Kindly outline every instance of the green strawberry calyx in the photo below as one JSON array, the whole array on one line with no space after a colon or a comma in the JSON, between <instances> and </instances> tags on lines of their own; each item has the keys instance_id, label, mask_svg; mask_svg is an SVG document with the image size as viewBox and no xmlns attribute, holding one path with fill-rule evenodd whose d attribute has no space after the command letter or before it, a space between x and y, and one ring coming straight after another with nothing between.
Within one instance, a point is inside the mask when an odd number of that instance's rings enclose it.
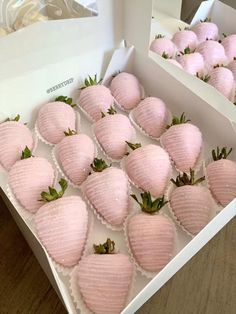
<instances>
[{"instance_id":1,"label":"green strawberry calyx","mask_svg":"<svg viewBox=\"0 0 236 314\"><path fill-rule=\"evenodd\" d=\"M151 196L150 192L144 192L140 194L141 198L141 201L139 201L135 194L131 194L131 197L139 204L142 211L149 214L154 214L157 212L169 202L167 201L165 201L164 194L162 197L152 200L152 196Z\"/></svg>"},{"instance_id":2,"label":"green strawberry calyx","mask_svg":"<svg viewBox=\"0 0 236 314\"><path fill-rule=\"evenodd\" d=\"M197 71L196 77L207 83L210 79L210 75L200 75Z\"/></svg>"},{"instance_id":3,"label":"green strawberry calyx","mask_svg":"<svg viewBox=\"0 0 236 314\"><path fill-rule=\"evenodd\" d=\"M18 113L13 119L9 118L8 118L3 122L13 121L18 122L20 120L20 116Z\"/></svg>"},{"instance_id":4,"label":"green strawberry calyx","mask_svg":"<svg viewBox=\"0 0 236 314\"><path fill-rule=\"evenodd\" d=\"M90 86L93 86L101 84L102 80L102 77L98 82L97 75L96 73L93 79L90 75L89 77L84 80L84 84L81 88L80 86L80 90L82 90Z\"/></svg>"},{"instance_id":5,"label":"green strawberry calyx","mask_svg":"<svg viewBox=\"0 0 236 314\"><path fill-rule=\"evenodd\" d=\"M155 36L155 40L156 39L164 38L165 36L161 34L159 34Z\"/></svg>"},{"instance_id":6,"label":"green strawberry calyx","mask_svg":"<svg viewBox=\"0 0 236 314\"><path fill-rule=\"evenodd\" d=\"M187 55L192 53L195 51L191 51L190 47L189 46L185 48L183 52L182 50L180 53L182 55Z\"/></svg>"},{"instance_id":7,"label":"green strawberry calyx","mask_svg":"<svg viewBox=\"0 0 236 314\"><path fill-rule=\"evenodd\" d=\"M62 197L64 194L68 186L68 182L65 179L61 178L59 182L61 189L59 192L53 187L49 186L48 189L50 191L46 192L44 190L41 194L41 198L40 201L50 202L58 199Z\"/></svg>"},{"instance_id":8,"label":"green strawberry calyx","mask_svg":"<svg viewBox=\"0 0 236 314\"><path fill-rule=\"evenodd\" d=\"M117 113L116 109L111 105L109 109L107 111L108 116L109 115L113 115ZM103 119L106 115L105 113L101 111L101 115Z\"/></svg>"},{"instance_id":9,"label":"green strawberry calyx","mask_svg":"<svg viewBox=\"0 0 236 314\"><path fill-rule=\"evenodd\" d=\"M96 254L114 254L115 252L115 242L113 241L109 238L107 238L107 241L105 243L96 245L95 243L93 246L95 255Z\"/></svg>"},{"instance_id":10,"label":"green strawberry calyx","mask_svg":"<svg viewBox=\"0 0 236 314\"><path fill-rule=\"evenodd\" d=\"M21 156L21 160L29 158L34 157L32 154L31 150L27 147L29 146L26 146L24 150L22 152Z\"/></svg>"},{"instance_id":11,"label":"green strawberry calyx","mask_svg":"<svg viewBox=\"0 0 236 314\"><path fill-rule=\"evenodd\" d=\"M126 141L125 141L129 148L132 148L130 149L135 150L141 147L141 143L133 143Z\"/></svg>"},{"instance_id":12,"label":"green strawberry calyx","mask_svg":"<svg viewBox=\"0 0 236 314\"><path fill-rule=\"evenodd\" d=\"M77 135L78 134L77 131L73 130L72 131L69 127L67 131L64 131L64 135L67 136Z\"/></svg>"},{"instance_id":13,"label":"green strawberry calyx","mask_svg":"<svg viewBox=\"0 0 236 314\"><path fill-rule=\"evenodd\" d=\"M170 56L165 52L163 52L162 55L163 58L166 59L170 59Z\"/></svg>"},{"instance_id":14,"label":"green strawberry calyx","mask_svg":"<svg viewBox=\"0 0 236 314\"><path fill-rule=\"evenodd\" d=\"M204 23L211 22L211 18L206 17L204 20L200 20L201 23Z\"/></svg>"},{"instance_id":15,"label":"green strawberry calyx","mask_svg":"<svg viewBox=\"0 0 236 314\"><path fill-rule=\"evenodd\" d=\"M93 162L90 166L94 172L101 172L107 168L108 168L112 165L108 165L103 159L95 158Z\"/></svg>"},{"instance_id":16,"label":"green strawberry calyx","mask_svg":"<svg viewBox=\"0 0 236 314\"><path fill-rule=\"evenodd\" d=\"M187 185L196 185L200 183L205 180L205 178L204 176L197 179L195 179L195 175L194 170L190 169L190 173L189 174L185 173L179 174L174 181L174 179L171 179L171 182L178 187L184 186Z\"/></svg>"},{"instance_id":17,"label":"green strawberry calyx","mask_svg":"<svg viewBox=\"0 0 236 314\"><path fill-rule=\"evenodd\" d=\"M172 122L169 126L168 124L166 128L169 129L171 127L175 125L184 124L189 122L192 120L186 119L185 113L183 112L180 117L181 118L179 118L175 116L173 117Z\"/></svg>"},{"instance_id":18,"label":"green strawberry calyx","mask_svg":"<svg viewBox=\"0 0 236 314\"><path fill-rule=\"evenodd\" d=\"M73 99L66 96L61 96L63 95L59 96L56 98L55 99L56 102L63 102L69 105L73 108L76 107L76 104L73 104Z\"/></svg>"},{"instance_id":19,"label":"green strawberry calyx","mask_svg":"<svg viewBox=\"0 0 236 314\"><path fill-rule=\"evenodd\" d=\"M221 150L217 145L217 148L212 150L212 157L214 161L220 160L223 159L227 159L227 158L230 154L232 152L232 148L231 147L228 151L227 147L223 147Z\"/></svg>"}]
</instances>

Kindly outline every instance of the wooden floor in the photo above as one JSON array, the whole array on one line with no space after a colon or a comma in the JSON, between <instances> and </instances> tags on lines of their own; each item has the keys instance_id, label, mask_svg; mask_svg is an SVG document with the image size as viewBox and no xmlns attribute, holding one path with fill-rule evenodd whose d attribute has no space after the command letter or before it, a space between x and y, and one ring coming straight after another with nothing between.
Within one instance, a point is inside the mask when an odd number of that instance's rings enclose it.
<instances>
[{"instance_id":1,"label":"wooden floor","mask_svg":"<svg viewBox=\"0 0 236 314\"><path fill-rule=\"evenodd\" d=\"M140 314L236 314L236 218L230 223L157 293L136 313ZM10 215L2 200L0 198L0 314L62 314L66 313L61 303L35 258ZM192 1L188 0L183 0L183 7L182 18L188 21L201 1L199 0ZM236 0L226 0L226 2L236 6Z\"/></svg>"}]
</instances>

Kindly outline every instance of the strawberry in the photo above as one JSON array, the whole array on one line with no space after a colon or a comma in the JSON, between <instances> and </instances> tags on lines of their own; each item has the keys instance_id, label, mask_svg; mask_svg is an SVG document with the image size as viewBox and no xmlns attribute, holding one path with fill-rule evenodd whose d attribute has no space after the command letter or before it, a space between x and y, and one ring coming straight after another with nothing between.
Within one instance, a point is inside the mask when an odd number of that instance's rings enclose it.
<instances>
[{"instance_id":1,"label":"strawberry","mask_svg":"<svg viewBox=\"0 0 236 314\"><path fill-rule=\"evenodd\" d=\"M55 102L48 103L43 106L40 110L36 121L36 125L41 136L48 142L52 144L56 144L60 142L64 137L64 131L68 129L75 130L76 126L76 116L75 112L72 107L72 99L64 96L60 96L56 98Z\"/></svg>"},{"instance_id":2,"label":"strawberry","mask_svg":"<svg viewBox=\"0 0 236 314\"><path fill-rule=\"evenodd\" d=\"M196 48L198 44L198 39L195 33L192 31L188 29L183 29L185 30L180 30L175 33L172 38L172 41L180 52L184 52L184 49L188 47L192 53Z\"/></svg>"},{"instance_id":3,"label":"strawberry","mask_svg":"<svg viewBox=\"0 0 236 314\"><path fill-rule=\"evenodd\" d=\"M120 253L115 253L115 243L108 238L104 244L94 245L95 254L91 254L83 258L79 264L76 280L84 302L89 310L97 314L116 314L121 313L126 303L131 285L133 276L133 266L129 259L129 257Z\"/></svg>"},{"instance_id":4,"label":"strawberry","mask_svg":"<svg viewBox=\"0 0 236 314\"><path fill-rule=\"evenodd\" d=\"M234 77L234 81L236 81L236 57L234 60L229 63L227 67L232 73Z\"/></svg>"},{"instance_id":5,"label":"strawberry","mask_svg":"<svg viewBox=\"0 0 236 314\"><path fill-rule=\"evenodd\" d=\"M119 114L112 114L110 113L102 118L102 119L96 122L94 126L94 133L98 142L101 146L104 151L110 159L118 160L122 159L127 152L127 146L125 141L131 141L135 136L135 131L131 124L129 120L125 115Z\"/></svg>"},{"instance_id":6,"label":"strawberry","mask_svg":"<svg viewBox=\"0 0 236 314\"><path fill-rule=\"evenodd\" d=\"M101 119L101 112L106 112L113 103L113 98L109 89L103 85L100 85L101 80L97 82L97 75L95 75L94 79L89 76L89 78L84 80L84 85L85 86L81 87L81 92L78 101L78 106L82 108L91 118L94 121Z\"/></svg>"},{"instance_id":7,"label":"strawberry","mask_svg":"<svg viewBox=\"0 0 236 314\"><path fill-rule=\"evenodd\" d=\"M161 142L163 146L169 154L174 162L177 169L184 172L188 171L191 168L195 167L200 154L203 143L202 139L202 135L199 129L194 125L188 122L191 120L186 120L184 112L180 118L174 117L171 125L167 127L167 131L161 136Z\"/></svg>"},{"instance_id":8,"label":"strawberry","mask_svg":"<svg viewBox=\"0 0 236 314\"><path fill-rule=\"evenodd\" d=\"M9 184L12 191L16 198L19 202L24 208L32 213L36 212L42 204L39 200L40 195L41 191L45 189L49 186L53 185L55 175L54 170L52 166L45 158L39 157L32 157L30 150L26 147L22 154L22 160L17 161L11 168L9 174Z\"/></svg>"},{"instance_id":9,"label":"strawberry","mask_svg":"<svg viewBox=\"0 0 236 314\"><path fill-rule=\"evenodd\" d=\"M210 78L208 82L211 85L215 88L227 98L230 100L233 100L235 86L233 74L230 70L226 68L221 66L222 67L217 67L213 69L209 73Z\"/></svg>"},{"instance_id":10,"label":"strawberry","mask_svg":"<svg viewBox=\"0 0 236 314\"><path fill-rule=\"evenodd\" d=\"M62 191L58 192L54 187L49 187L49 193L45 192L41 192L42 200L47 202L46 204L39 208L35 216L35 223L38 236L51 257L58 263L66 267L70 267L78 263L82 255L85 245L88 229L88 214L85 203L83 201L79 196L70 196L61 198L63 195L67 187L67 181L62 178L59 182Z\"/></svg>"},{"instance_id":11,"label":"strawberry","mask_svg":"<svg viewBox=\"0 0 236 314\"><path fill-rule=\"evenodd\" d=\"M111 82L110 87L111 92L115 99L123 110L128 111L136 107L141 100L142 96L142 92L140 84L137 78L133 75L129 73L123 72L118 74L113 78Z\"/></svg>"},{"instance_id":12,"label":"strawberry","mask_svg":"<svg viewBox=\"0 0 236 314\"><path fill-rule=\"evenodd\" d=\"M61 165L63 170L68 178L70 179L72 183L76 185L80 185L86 179L89 174L90 170L90 165L95 157L96 149L94 144L90 137L84 134L78 134L74 131L69 129L65 134L66 135L60 143L56 147L58 159Z\"/></svg>"},{"instance_id":13,"label":"strawberry","mask_svg":"<svg viewBox=\"0 0 236 314\"><path fill-rule=\"evenodd\" d=\"M170 160L168 155L165 150L160 147L156 145L150 144L141 148L141 144L134 144L127 142L128 146L133 150L127 157L124 161L124 168L129 177L131 182L139 188L145 191L150 191L152 196L157 197L163 195L168 183L172 173L172 169Z\"/></svg>"},{"instance_id":14,"label":"strawberry","mask_svg":"<svg viewBox=\"0 0 236 314\"><path fill-rule=\"evenodd\" d=\"M224 207L228 205L236 196L236 162L226 159L232 151L232 147L228 152L226 147L224 147L220 150L218 146L217 149L212 151L213 162L207 165L206 170L206 176L212 193L214 198Z\"/></svg>"},{"instance_id":15,"label":"strawberry","mask_svg":"<svg viewBox=\"0 0 236 314\"><path fill-rule=\"evenodd\" d=\"M91 166L94 171L87 179L84 183L82 188L85 195L88 200L96 211L106 222L112 226L118 227L122 225L124 221L128 214L129 208L129 185L127 177L123 170L114 167L110 167L101 159L94 158L94 162Z\"/></svg>"},{"instance_id":16,"label":"strawberry","mask_svg":"<svg viewBox=\"0 0 236 314\"><path fill-rule=\"evenodd\" d=\"M167 124L168 116L168 111L165 104L161 99L153 97L147 97L139 103L139 105L134 109L133 110L133 116L136 123L149 135L156 138L159 138L160 136L164 131Z\"/></svg>"},{"instance_id":17,"label":"strawberry","mask_svg":"<svg viewBox=\"0 0 236 314\"><path fill-rule=\"evenodd\" d=\"M207 18L203 21L202 21L194 26L193 25L192 31L197 35L199 43L201 43L207 40L218 40L219 36L219 33L217 25L214 23L208 18Z\"/></svg>"},{"instance_id":18,"label":"strawberry","mask_svg":"<svg viewBox=\"0 0 236 314\"><path fill-rule=\"evenodd\" d=\"M0 124L0 163L8 172L13 165L14 165L16 161L20 160L22 151L26 146L32 151L34 145L34 141L31 133L27 126L20 122L19 123L20 116L18 115L12 120L8 119L4 122Z\"/></svg>"},{"instance_id":19,"label":"strawberry","mask_svg":"<svg viewBox=\"0 0 236 314\"><path fill-rule=\"evenodd\" d=\"M176 185L177 188L171 193L170 198L170 206L172 211L182 227L189 233L192 235L198 234L208 223L211 220L213 211L214 204L208 187L197 185L205 179L204 177L195 180L194 175L194 171L190 169L190 175L184 173L177 176L176 180L172 179L172 183Z\"/></svg>"},{"instance_id":20,"label":"strawberry","mask_svg":"<svg viewBox=\"0 0 236 314\"><path fill-rule=\"evenodd\" d=\"M233 60L236 56L236 34L231 35L227 36L222 40L222 44L225 50L225 52L229 62Z\"/></svg>"},{"instance_id":21,"label":"strawberry","mask_svg":"<svg viewBox=\"0 0 236 314\"><path fill-rule=\"evenodd\" d=\"M184 70L189 73L193 75L202 74L204 73L204 69L205 65L204 64L204 60L201 54L197 52L195 52L191 53L190 49L187 47L181 54L176 57L177 62L180 63Z\"/></svg>"},{"instance_id":22,"label":"strawberry","mask_svg":"<svg viewBox=\"0 0 236 314\"><path fill-rule=\"evenodd\" d=\"M212 40L208 40L208 41L203 42L197 47L196 52L200 53L203 56L205 64L206 67L209 68L213 67L219 64L221 65L226 63L226 57L224 47L217 41Z\"/></svg>"},{"instance_id":23,"label":"strawberry","mask_svg":"<svg viewBox=\"0 0 236 314\"><path fill-rule=\"evenodd\" d=\"M165 56L169 58L173 58L175 56L176 50L175 44L171 41L171 39L165 37L160 34L156 36L155 37L150 46L150 50L160 55L161 56Z\"/></svg>"},{"instance_id":24,"label":"strawberry","mask_svg":"<svg viewBox=\"0 0 236 314\"><path fill-rule=\"evenodd\" d=\"M140 203L135 195L131 195L138 203L141 207L142 213L135 214L129 218L126 231L131 252L137 264L144 270L150 272L158 272L167 265L172 258L174 253L176 240L176 233L174 223L164 215L156 213L167 203L164 199L164 196L153 201L149 192L141 193L142 200Z\"/></svg>"}]
</instances>

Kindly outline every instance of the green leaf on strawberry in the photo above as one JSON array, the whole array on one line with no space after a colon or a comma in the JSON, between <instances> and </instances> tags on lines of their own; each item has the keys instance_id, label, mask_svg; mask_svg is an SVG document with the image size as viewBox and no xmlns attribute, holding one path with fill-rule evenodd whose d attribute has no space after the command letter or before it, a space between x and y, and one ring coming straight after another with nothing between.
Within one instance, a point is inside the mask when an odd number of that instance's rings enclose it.
<instances>
[{"instance_id":1,"label":"green leaf on strawberry","mask_svg":"<svg viewBox=\"0 0 236 314\"><path fill-rule=\"evenodd\" d=\"M153 214L154 214L157 212L169 202L167 201L165 201L164 195L161 197L154 200L152 200L152 196L151 196L150 192L144 192L140 194L141 196L141 201L139 201L137 197L133 193L131 196L140 206L141 210L146 213Z\"/></svg>"},{"instance_id":2,"label":"green leaf on strawberry","mask_svg":"<svg viewBox=\"0 0 236 314\"><path fill-rule=\"evenodd\" d=\"M49 202L61 198L64 194L68 186L68 182L65 179L61 178L59 182L61 189L62 190L58 191L53 187L48 186L49 191L47 192L43 191L41 194L41 201Z\"/></svg>"},{"instance_id":3,"label":"green leaf on strawberry","mask_svg":"<svg viewBox=\"0 0 236 314\"><path fill-rule=\"evenodd\" d=\"M55 97L55 101L62 102L63 102L71 106L72 107L76 107L76 104L71 103L73 102L73 99L66 96L61 96L63 95L59 96L56 98Z\"/></svg>"},{"instance_id":4,"label":"green leaf on strawberry","mask_svg":"<svg viewBox=\"0 0 236 314\"><path fill-rule=\"evenodd\" d=\"M112 254L116 252L114 252L115 248L115 242L108 238L107 237L107 241L106 242L102 244L96 245L95 244L93 245L95 254Z\"/></svg>"},{"instance_id":5,"label":"green leaf on strawberry","mask_svg":"<svg viewBox=\"0 0 236 314\"><path fill-rule=\"evenodd\" d=\"M21 161L23 159L27 159L28 158L33 157L31 150L26 146L24 150L22 152L21 157Z\"/></svg>"},{"instance_id":6,"label":"green leaf on strawberry","mask_svg":"<svg viewBox=\"0 0 236 314\"><path fill-rule=\"evenodd\" d=\"M190 169L190 173L188 175L187 173L179 174L176 178L176 180L172 179L171 180L172 183L178 187L184 186L187 185L196 185L200 183L205 180L205 178L204 176L197 179L195 179L195 175L194 170Z\"/></svg>"},{"instance_id":7,"label":"green leaf on strawberry","mask_svg":"<svg viewBox=\"0 0 236 314\"><path fill-rule=\"evenodd\" d=\"M222 159L227 159L227 158L230 154L232 152L232 148L230 148L227 152L227 147L224 147L221 149L217 146L218 147L214 150L212 150L212 157L214 161L216 161Z\"/></svg>"}]
</instances>

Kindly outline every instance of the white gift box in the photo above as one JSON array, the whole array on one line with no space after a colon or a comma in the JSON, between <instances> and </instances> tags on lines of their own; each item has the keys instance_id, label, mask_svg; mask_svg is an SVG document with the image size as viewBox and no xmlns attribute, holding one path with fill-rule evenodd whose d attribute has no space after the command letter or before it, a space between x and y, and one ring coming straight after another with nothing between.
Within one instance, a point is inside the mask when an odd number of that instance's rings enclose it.
<instances>
[{"instance_id":1,"label":"white gift box","mask_svg":"<svg viewBox=\"0 0 236 314\"><path fill-rule=\"evenodd\" d=\"M98 0L99 13L98 17L75 20L55 21L33 25L8 37L4 41L0 41L1 55L0 90L0 116L1 120L19 113L24 121L29 122L29 126L33 127L39 106L62 94L76 98L79 86L88 74L92 75L97 73L99 77L103 76L105 84L116 71L128 70L138 76L146 91L147 95L157 96L164 100L173 114L180 114L184 111L187 115L201 130L204 136L206 152L216 146L226 146L236 148L235 141L235 130L224 111L217 110L201 97L172 75L166 69L147 54L150 32L152 8L152 1L142 1ZM179 242L177 254L168 265L151 280L138 273L131 301L121 313L129 314L133 313L158 290L218 232L236 215L236 198L214 218L193 240L177 227ZM68 278L57 272L54 264L35 234L33 219L25 217L17 205L11 203L7 196L7 173L1 170L0 175L1 194L5 199L11 213L63 303L69 313L78 313L69 291ZM102 241L109 237L114 239L121 251L128 252L122 232L111 231L95 219L93 235L89 240L90 244ZM50 161L50 147L40 143L35 154L47 157ZM82 121L82 130L91 136L91 125L81 113ZM154 142L138 132L137 139L144 144ZM125 41L129 44L135 46L128 48L117 48ZM80 194L79 190L70 188L68 193Z\"/></svg>"},{"instance_id":2,"label":"white gift box","mask_svg":"<svg viewBox=\"0 0 236 314\"><path fill-rule=\"evenodd\" d=\"M236 10L218 0L213 0L203 1L192 20L190 25L180 20L181 6L181 0L169 1L165 1L153 0L153 11L152 15L153 17L151 24L149 46L155 35L160 33L170 37L177 31L179 27L182 28L192 26L208 17L215 23L218 25L220 33L230 34L236 33L236 27L235 23L236 15ZM225 97L213 87L205 83L201 80L189 74L168 62L161 57L150 51L149 53L152 58L167 71L170 73L184 84L200 97L229 119L236 129L236 107ZM174 10L172 7L173 4Z\"/></svg>"}]
</instances>

